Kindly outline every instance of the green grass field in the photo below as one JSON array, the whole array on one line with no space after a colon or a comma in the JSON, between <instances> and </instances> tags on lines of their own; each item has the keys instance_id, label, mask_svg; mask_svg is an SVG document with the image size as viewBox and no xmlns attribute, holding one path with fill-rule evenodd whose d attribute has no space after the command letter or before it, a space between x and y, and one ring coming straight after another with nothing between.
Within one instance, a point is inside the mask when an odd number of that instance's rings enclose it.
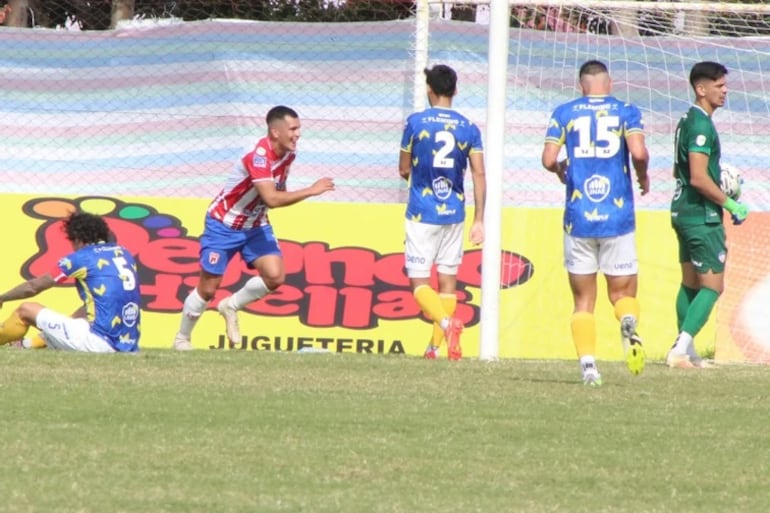
<instances>
[{"instance_id":1,"label":"green grass field","mask_svg":"<svg viewBox=\"0 0 770 513\"><path fill-rule=\"evenodd\" d=\"M765 512L770 510L770 367L726 367L705 371L675 371L653 361L641 376L630 376L621 363L600 363L605 385L596 389L582 386L577 362L553 361L452 362L365 355L296 354L146 350L138 356L109 356L0 349L0 512L319 512L350 513L487 512Z\"/></svg>"}]
</instances>

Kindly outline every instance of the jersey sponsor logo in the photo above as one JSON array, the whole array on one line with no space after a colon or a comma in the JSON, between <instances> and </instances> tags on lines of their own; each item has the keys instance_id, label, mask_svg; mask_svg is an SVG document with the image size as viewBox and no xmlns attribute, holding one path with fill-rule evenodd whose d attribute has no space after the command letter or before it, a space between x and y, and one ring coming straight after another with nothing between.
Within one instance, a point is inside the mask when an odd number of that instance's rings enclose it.
<instances>
[{"instance_id":1,"label":"jersey sponsor logo","mask_svg":"<svg viewBox=\"0 0 770 513\"><path fill-rule=\"evenodd\" d=\"M252 158L252 162L255 167L265 167L267 163L267 161L266 157L262 156L260 156L255 153Z\"/></svg>"},{"instance_id":2,"label":"jersey sponsor logo","mask_svg":"<svg viewBox=\"0 0 770 513\"><path fill-rule=\"evenodd\" d=\"M613 267L617 270L632 270L634 266L634 262L624 262L622 263L615 263Z\"/></svg>"},{"instance_id":3,"label":"jersey sponsor logo","mask_svg":"<svg viewBox=\"0 0 770 513\"><path fill-rule=\"evenodd\" d=\"M695 137L695 144L699 146L701 146L705 145L706 141L706 136L701 134Z\"/></svg>"},{"instance_id":4,"label":"jersey sponsor logo","mask_svg":"<svg viewBox=\"0 0 770 513\"><path fill-rule=\"evenodd\" d=\"M433 191L437 199L443 201L447 199L451 196L452 190L452 181L446 177L439 177L433 180L432 185Z\"/></svg>"},{"instance_id":5,"label":"jersey sponsor logo","mask_svg":"<svg viewBox=\"0 0 770 513\"><path fill-rule=\"evenodd\" d=\"M140 307L136 303L130 302L123 307L122 312L122 321L125 326L129 328L135 326L139 317Z\"/></svg>"},{"instance_id":6,"label":"jersey sponsor logo","mask_svg":"<svg viewBox=\"0 0 770 513\"><path fill-rule=\"evenodd\" d=\"M584 183L584 191L589 200L596 203L601 202L607 198L610 192L610 180L605 176L594 174L587 179Z\"/></svg>"},{"instance_id":7,"label":"jersey sponsor logo","mask_svg":"<svg viewBox=\"0 0 770 513\"><path fill-rule=\"evenodd\" d=\"M608 214L599 214L596 208L590 212L584 212L584 216L587 221L592 222L603 222L608 220L609 216Z\"/></svg>"}]
</instances>

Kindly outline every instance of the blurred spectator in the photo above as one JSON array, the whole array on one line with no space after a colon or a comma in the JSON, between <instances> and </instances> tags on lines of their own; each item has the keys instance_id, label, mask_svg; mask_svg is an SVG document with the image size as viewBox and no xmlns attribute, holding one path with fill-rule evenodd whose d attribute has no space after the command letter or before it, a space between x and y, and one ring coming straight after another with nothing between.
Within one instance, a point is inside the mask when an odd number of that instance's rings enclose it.
<instances>
[{"instance_id":1,"label":"blurred spectator","mask_svg":"<svg viewBox=\"0 0 770 513\"><path fill-rule=\"evenodd\" d=\"M11 11L11 9L10 5L6 4L5 4L1 10L0 8L0 25L5 25L6 20L9 15Z\"/></svg>"}]
</instances>

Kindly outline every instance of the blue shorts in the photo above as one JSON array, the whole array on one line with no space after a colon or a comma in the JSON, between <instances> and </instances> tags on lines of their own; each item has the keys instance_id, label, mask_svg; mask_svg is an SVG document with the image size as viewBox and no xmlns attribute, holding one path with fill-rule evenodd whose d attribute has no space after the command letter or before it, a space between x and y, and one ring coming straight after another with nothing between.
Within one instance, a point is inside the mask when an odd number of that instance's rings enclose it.
<instances>
[{"instance_id":1,"label":"blue shorts","mask_svg":"<svg viewBox=\"0 0 770 513\"><path fill-rule=\"evenodd\" d=\"M267 225L247 230L235 230L229 227L207 215L205 221L204 231L200 239L200 264L203 270L210 274L217 275L224 275L228 264L235 254L239 253L250 268L252 264L257 258L268 255L282 255L271 225Z\"/></svg>"}]
</instances>

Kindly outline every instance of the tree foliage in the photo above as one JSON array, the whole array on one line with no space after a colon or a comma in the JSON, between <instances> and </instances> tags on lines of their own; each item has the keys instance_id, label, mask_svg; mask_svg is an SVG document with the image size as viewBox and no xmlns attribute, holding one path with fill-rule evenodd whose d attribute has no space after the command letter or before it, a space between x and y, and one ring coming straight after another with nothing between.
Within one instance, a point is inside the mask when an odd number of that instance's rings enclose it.
<instances>
[{"instance_id":1,"label":"tree foliage","mask_svg":"<svg viewBox=\"0 0 770 513\"><path fill-rule=\"evenodd\" d=\"M17 9L28 10L28 15L21 21L22 25L52 28L75 22L82 30L103 30L114 27L117 18L134 17L147 19L178 18L189 21L217 18L274 21L338 22L345 21L377 21L409 18L413 12L413 3L409 0L342 0L338 1L320 0L81 0L26 0L22 2L10 0L11 6L18 5Z\"/></svg>"}]
</instances>

